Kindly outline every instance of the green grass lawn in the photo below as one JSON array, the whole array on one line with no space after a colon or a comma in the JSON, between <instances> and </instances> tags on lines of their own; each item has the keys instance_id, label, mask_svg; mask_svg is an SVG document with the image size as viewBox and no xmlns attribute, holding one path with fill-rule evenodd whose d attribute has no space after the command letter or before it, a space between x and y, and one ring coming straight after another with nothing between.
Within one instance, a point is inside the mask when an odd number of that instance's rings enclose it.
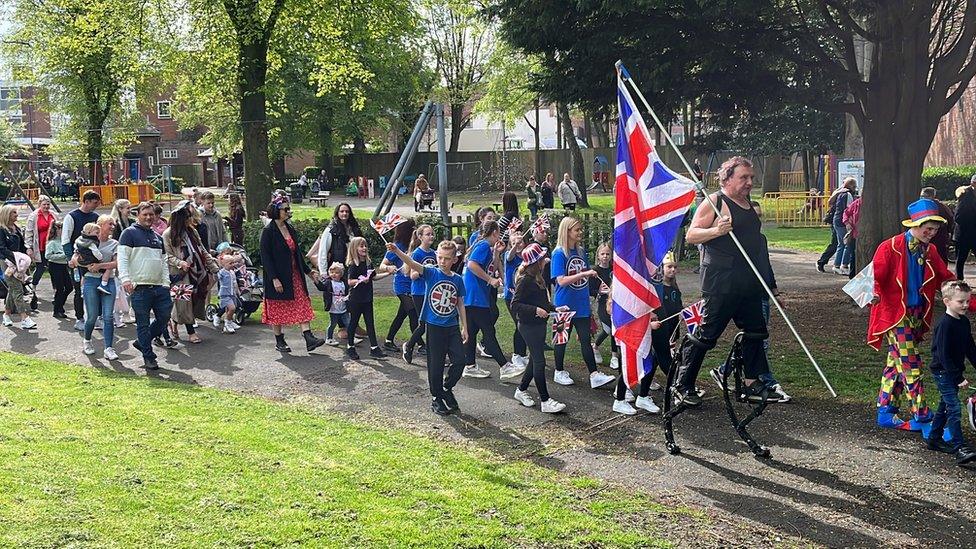
<instances>
[{"instance_id":1,"label":"green grass lawn","mask_svg":"<svg viewBox=\"0 0 976 549\"><path fill-rule=\"evenodd\" d=\"M809 252L822 252L831 241L831 231L830 227L804 228L778 227L764 227L763 232L766 236L770 247L779 248L785 248Z\"/></svg>"},{"instance_id":2,"label":"green grass lawn","mask_svg":"<svg viewBox=\"0 0 976 549\"><path fill-rule=\"evenodd\" d=\"M69 547L267 547L298 544L320 547L406 546L425 547L624 547L669 545L658 535L676 521L707 527L707 517L693 510L663 506L643 496L610 489L594 479L565 476L523 461L503 462L484 451L462 449L397 430L367 425L336 415L254 397L1 353L0 368L0 546Z\"/></svg>"}]
</instances>

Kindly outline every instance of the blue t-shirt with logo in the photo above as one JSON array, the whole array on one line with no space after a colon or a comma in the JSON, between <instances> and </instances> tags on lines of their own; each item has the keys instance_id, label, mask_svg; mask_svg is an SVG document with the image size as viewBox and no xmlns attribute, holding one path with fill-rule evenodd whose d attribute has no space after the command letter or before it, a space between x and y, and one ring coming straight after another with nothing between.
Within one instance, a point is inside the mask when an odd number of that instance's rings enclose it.
<instances>
[{"instance_id":1,"label":"blue t-shirt with logo","mask_svg":"<svg viewBox=\"0 0 976 549\"><path fill-rule=\"evenodd\" d=\"M465 296L465 286L461 276L455 273L445 274L437 267L425 267L422 279L425 285L425 295L421 318L427 324L444 327L459 326L458 304L464 302Z\"/></svg>"},{"instance_id":2,"label":"blue t-shirt with logo","mask_svg":"<svg viewBox=\"0 0 976 549\"><path fill-rule=\"evenodd\" d=\"M387 261L397 268L393 281L393 289L395 295L399 295L410 294L411 288L411 280L408 276L403 274L401 269L403 265L403 261L393 252L388 251L384 257ZM405 252L407 247L397 243L394 245L400 250Z\"/></svg>"},{"instance_id":3,"label":"blue t-shirt with logo","mask_svg":"<svg viewBox=\"0 0 976 549\"><path fill-rule=\"evenodd\" d=\"M433 249L425 252L422 248L418 247L411 254L411 258L425 267L437 267L436 256L436 251ZM421 296L425 295L425 282L422 276L416 279L411 279L411 288L410 293L414 296Z\"/></svg>"},{"instance_id":4,"label":"blue t-shirt with logo","mask_svg":"<svg viewBox=\"0 0 976 549\"><path fill-rule=\"evenodd\" d=\"M589 300L588 279L583 278L574 283L566 286L556 283L553 304L557 306L567 306L576 313L575 318L588 318L591 314ZM560 276L568 276L589 270L589 266L585 254L578 249L574 249L568 254L561 248L557 248L552 252L551 263L551 276L555 281Z\"/></svg>"},{"instance_id":5,"label":"blue t-shirt with logo","mask_svg":"<svg viewBox=\"0 0 976 549\"><path fill-rule=\"evenodd\" d=\"M504 299L509 302L514 296L515 277L519 266L521 265L523 261L520 254L510 250L506 253L504 268L504 288L505 286Z\"/></svg>"},{"instance_id":6,"label":"blue t-shirt with logo","mask_svg":"<svg viewBox=\"0 0 976 549\"><path fill-rule=\"evenodd\" d=\"M464 273L464 285L472 289L466 294L464 304L467 307L473 306L486 308L490 307L489 290L489 284L474 274L470 269L466 267ZM471 261L477 263L487 274L493 257L491 246L487 240L481 240L472 248L466 264Z\"/></svg>"},{"instance_id":7,"label":"blue t-shirt with logo","mask_svg":"<svg viewBox=\"0 0 976 549\"><path fill-rule=\"evenodd\" d=\"M468 247L471 247L474 243L480 236L480 230L474 230L469 237L468 242Z\"/></svg>"}]
</instances>

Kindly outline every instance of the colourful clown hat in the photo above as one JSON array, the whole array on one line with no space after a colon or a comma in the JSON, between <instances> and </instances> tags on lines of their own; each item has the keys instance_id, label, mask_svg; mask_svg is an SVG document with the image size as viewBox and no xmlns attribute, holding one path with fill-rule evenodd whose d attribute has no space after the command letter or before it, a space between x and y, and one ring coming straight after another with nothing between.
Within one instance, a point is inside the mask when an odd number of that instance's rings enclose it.
<instances>
[{"instance_id":1,"label":"colourful clown hat","mask_svg":"<svg viewBox=\"0 0 976 549\"><path fill-rule=\"evenodd\" d=\"M905 220L901 223L907 227L916 227L928 221L933 221L945 223L946 219L940 216L938 206L932 199L920 199L908 205L909 220Z\"/></svg>"},{"instance_id":2,"label":"colourful clown hat","mask_svg":"<svg viewBox=\"0 0 976 549\"><path fill-rule=\"evenodd\" d=\"M536 243L532 243L525 247L521 253L522 260L524 265L530 265L544 258L548 250Z\"/></svg>"}]
</instances>

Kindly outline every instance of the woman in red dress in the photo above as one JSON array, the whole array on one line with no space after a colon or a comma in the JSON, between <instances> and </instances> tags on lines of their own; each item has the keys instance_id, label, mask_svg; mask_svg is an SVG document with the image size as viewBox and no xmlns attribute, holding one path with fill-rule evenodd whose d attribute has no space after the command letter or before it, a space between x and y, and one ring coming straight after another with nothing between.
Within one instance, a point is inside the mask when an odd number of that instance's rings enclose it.
<instances>
[{"instance_id":1,"label":"woman in red dress","mask_svg":"<svg viewBox=\"0 0 976 549\"><path fill-rule=\"evenodd\" d=\"M266 211L267 217L272 221L263 230L260 242L260 251L265 291L265 297L261 322L271 325L276 339L276 350L285 353L292 351L283 338L282 325L301 324L307 351L312 351L326 342L314 336L310 329L310 322L314 317L305 277L311 270L304 260L305 255L298 241L296 230L288 222L292 215L288 198L284 193L276 192Z\"/></svg>"}]
</instances>

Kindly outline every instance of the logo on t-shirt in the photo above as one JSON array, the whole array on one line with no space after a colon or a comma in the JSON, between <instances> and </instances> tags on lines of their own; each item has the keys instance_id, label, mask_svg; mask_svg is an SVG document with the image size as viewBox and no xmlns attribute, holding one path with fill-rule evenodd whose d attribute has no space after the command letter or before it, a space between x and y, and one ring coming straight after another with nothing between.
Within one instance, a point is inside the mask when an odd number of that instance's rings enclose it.
<instances>
[{"instance_id":1,"label":"logo on t-shirt","mask_svg":"<svg viewBox=\"0 0 976 549\"><path fill-rule=\"evenodd\" d=\"M429 302L431 310L439 316L452 316L457 309L458 295L457 287L451 281L442 281L435 284L431 290L429 297Z\"/></svg>"},{"instance_id":2,"label":"logo on t-shirt","mask_svg":"<svg viewBox=\"0 0 976 549\"><path fill-rule=\"evenodd\" d=\"M583 272L587 269L585 261L580 256L575 256L570 258L567 264L567 274L571 276ZM571 287L578 289L586 287L588 283L586 278L583 278L571 284Z\"/></svg>"},{"instance_id":3,"label":"logo on t-shirt","mask_svg":"<svg viewBox=\"0 0 976 549\"><path fill-rule=\"evenodd\" d=\"M436 258L431 256L427 256L429 257L426 257L422 260L421 265L425 267L436 267L437 265Z\"/></svg>"}]
</instances>

